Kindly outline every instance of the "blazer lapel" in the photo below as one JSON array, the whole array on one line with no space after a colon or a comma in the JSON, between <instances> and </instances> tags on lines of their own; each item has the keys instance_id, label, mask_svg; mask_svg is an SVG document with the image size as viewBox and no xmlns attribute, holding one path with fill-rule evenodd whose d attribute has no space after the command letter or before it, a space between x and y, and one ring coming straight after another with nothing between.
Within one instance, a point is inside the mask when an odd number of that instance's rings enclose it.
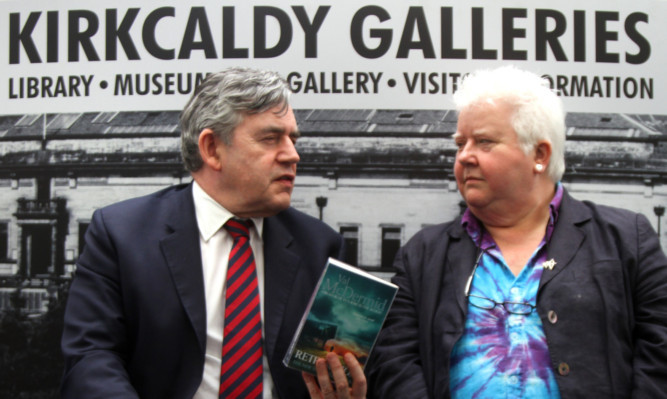
<instances>
[{"instance_id":1,"label":"blazer lapel","mask_svg":"<svg viewBox=\"0 0 667 399\"><path fill-rule=\"evenodd\" d=\"M454 288L456 295L458 306L464 316L467 314L468 303L465 294L465 289L467 285L473 269L476 256L476 247L470 242L466 242L461 245L460 251L455 252L451 251L449 255L450 259L445 263L452 269L446 272L451 275L456 284Z\"/></svg>"},{"instance_id":2,"label":"blazer lapel","mask_svg":"<svg viewBox=\"0 0 667 399\"><path fill-rule=\"evenodd\" d=\"M423 292L437 293L435 302L433 304L432 317L428 318L426 331L437 331L437 334L430 343L431 347L441 349L443 348L444 335L453 333L457 324L462 330L467 310L467 302L464 294L466 283L472 271L475 259L476 249L475 245L462 228L458 217L448 228L447 235L448 242L443 242L434 249L434 270L430 270L424 278L424 287ZM437 397L445 397L449 387L449 382L445 373L433 372L426 377ZM432 370L447 370L450 359L435 350L426 362L426 368ZM429 301L427 307L431 305L431 299Z\"/></svg>"},{"instance_id":3,"label":"blazer lapel","mask_svg":"<svg viewBox=\"0 0 667 399\"><path fill-rule=\"evenodd\" d=\"M555 263L552 269L544 269L542 275L540 282L540 289L570 265L576 253L586 240L586 236L583 231L578 226L590 219L591 215L589 210L571 197L566 191L565 191L559 212L559 216L554 231L548 246L547 259L549 260L553 259Z\"/></svg>"},{"instance_id":4,"label":"blazer lapel","mask_svg":"<svg viewBox=\"0 0 667 399\"><path fill-rule=\"evenodd\" d=\"M179 191L171 201L172 211L167 214L171 217L166 221L166 234L160 241L165 260L171 272L173 280L182 303L195 331L201 350L205 352L206 330L206 309L203 276L201 256L198 236L199 237L192 195L192 184L186 189Z\"/></svg>"},{"instance_id":5,"label":"blazer lapel","mask_svg":"<svg viewBox=\"0 0 667 399\"><path fill-rule=\"evenodd\" d=\"M300 257L288 249L289 244L293 241L293 237L287 229L276 218L265 218L263 230L265 272L264 289L265 294L264 303L265 343L267 355L272 356L285 314L286 306L296 278Z\"/></svg>"}]
</instances>

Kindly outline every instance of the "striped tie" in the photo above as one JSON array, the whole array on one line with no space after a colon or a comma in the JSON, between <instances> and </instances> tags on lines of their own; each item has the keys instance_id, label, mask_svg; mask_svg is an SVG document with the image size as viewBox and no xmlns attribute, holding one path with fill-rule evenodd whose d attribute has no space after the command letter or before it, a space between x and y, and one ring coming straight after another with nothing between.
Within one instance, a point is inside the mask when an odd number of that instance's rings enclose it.
<instances>
[{"instance_id":1,"label":"striped tie","mask_svg":"<svg viewBox=\"0 0 667 399\"><path fill-rule=\"evenodd\" d=\"M262 338L260 304L255 262L249 242L249 225L253 223L237 219L230 219L224 226L233 237L234 243L229 258L226 287L224 330L219 398L260 398L263 392L262 381L263 376L262 363Z\"/></svg>"}]
</instances>

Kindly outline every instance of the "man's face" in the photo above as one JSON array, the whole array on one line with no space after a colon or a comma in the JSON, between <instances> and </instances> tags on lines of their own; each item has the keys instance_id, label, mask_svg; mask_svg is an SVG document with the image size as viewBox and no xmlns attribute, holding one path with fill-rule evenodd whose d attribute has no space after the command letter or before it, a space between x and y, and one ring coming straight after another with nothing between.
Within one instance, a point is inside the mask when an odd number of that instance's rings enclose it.
<instances>
[{"instance_id":1,"label":"man's face","mask_svg":"<svg viewBox=\"0 0 667 399\"><path fill-rule=\"evenodd\" d=\"M533 154L525 154L520 146L518 137L511 124L512 108L505 103L494 104L482 103L462 110L459 115L456 134L454 138L458 148L454 170L459 190L471 210L478 216L478 211L489 211L498 213L519 211L533 187L533 173L534 163Z\"/></svg>"},{"instance_id":2,"label":"man's face","mask_svg":"<svg viewBox=\"0 0 667 399\"><path fill-rule=\"evenodd\" d=\"M222 164L221 177L221 194L225 199L224 206L231 212L240 217L264 217L273 215L289 207L296 173L296 164L300 159L294 145L299 134L295 118L291 107L280 113L280 106L257 114L247 114L233 132L230 145L218 144L217 150Z\"/></svg>"}]
</instances>

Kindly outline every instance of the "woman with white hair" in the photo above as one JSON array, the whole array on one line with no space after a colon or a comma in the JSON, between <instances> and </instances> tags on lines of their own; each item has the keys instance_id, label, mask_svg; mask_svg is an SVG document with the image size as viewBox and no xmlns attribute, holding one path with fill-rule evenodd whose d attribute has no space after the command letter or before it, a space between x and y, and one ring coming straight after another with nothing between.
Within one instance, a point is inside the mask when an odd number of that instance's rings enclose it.
<instances>
[{"instance_id":1,"label":"woman with white hair","mask_svg":"<svg viewBox=\"0 0 667 399\"><path fill-rule=\"evenodd\" d=\"M394 263L397 273L393 280L400 288L367 369L370 389L373 397L455 398L664 397L667 393L667 259L648 220L643 215L573 199L560 183L564 170L564 113L560 99L539 76L510 66L470 74L453 97L460 115L454 139L458 147L454 169L459 190L468 207L455 221L423 229L400 250Z\"/></svg>"}]
</instances>

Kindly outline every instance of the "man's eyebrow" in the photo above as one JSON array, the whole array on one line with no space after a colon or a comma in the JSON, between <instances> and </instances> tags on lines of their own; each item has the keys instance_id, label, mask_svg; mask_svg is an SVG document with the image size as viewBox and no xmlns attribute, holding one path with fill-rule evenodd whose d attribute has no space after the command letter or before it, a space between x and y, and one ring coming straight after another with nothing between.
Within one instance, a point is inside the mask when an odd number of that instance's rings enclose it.
<instances>
[{"instance_id":1,"label":"man's eyebrow","mask_svg":"<svg viewBox=\"0 0 667 399\"><path fill-rule=\"evenodd\" d=\"M279 126L267 126L259 130L263 133L265 133L286 134L292 138L298 138L301 136L301 132L299 130L287 131L281 127Z\"/></svg>"},{"instance_id":2,"label":"man's eyebrow","mask_svg":"<svg viewBox=\"0 0 667 399\"><path fill-rule=\"evenodd\" d=\"M281 126L275 125L269 125L262 128L261 129L262 132L275 132L280 133L284 132L284 130Z\"/></svg>"},{"instance_id":3,"label":"man's eyebrow","mask_svg":"<svg viewBox=\"0 0 667 399\"><path fill-rule=\"evenodd\" d=\"M261 132L270 133L285 133L286 131L282 126L276 125L269 125L260 129Z\"/></svg>"}]
</instances>

